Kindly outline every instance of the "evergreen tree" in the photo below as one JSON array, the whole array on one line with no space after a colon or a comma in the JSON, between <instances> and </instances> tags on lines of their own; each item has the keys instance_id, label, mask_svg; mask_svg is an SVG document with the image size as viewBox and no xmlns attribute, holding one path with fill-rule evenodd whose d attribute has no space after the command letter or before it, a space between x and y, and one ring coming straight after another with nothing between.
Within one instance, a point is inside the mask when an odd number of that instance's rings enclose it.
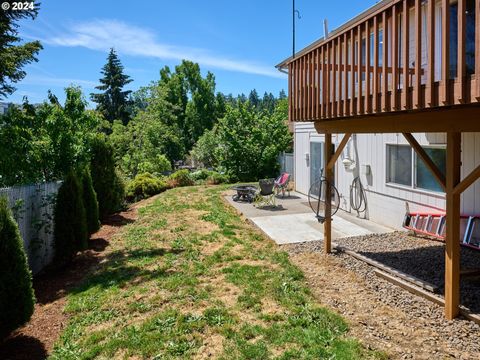
<instances>
[{"instance_id":1,"label":"evergreen tree","mask_svg":"<svg viewBox=\"0 0 480 360\"><path fill-rule=\"evenodd\" d=\"M103 219L107 216L117 211L122 207L125 193L124 185L115 168L114 149L111 144L107 143L105 136L99 136L92 141L90 170L94 189L97 196L100 218Z\"/></svg>"},{"instance_id":2,"label":"evergreen tree","mask_svg":"<svg viewBox=\"0 0 480 360\"><path fill-rule=\"evenodd\" d=\"M42 47L39 41L28 42L20 45L14 45L22 40L18 35L18 26L17 22L25 18L35 18L38 11L37 9L33 10L26 9L21 11L5 10L0 11L0 98L12 94L16 89L11 85L21 80L26 76L26 72L22 70L23 66L37 60L36 56ZM35 2L35 6L39 5Z\"/></svg>"},{"instance_id":3,"label":"evergreen tree","mask_svg":"<svg viewBox=\"0 0 480 360\"><path fill-rule=\"evenodd\" d=\"M274 110L275 110L276 102L275 96L271 93L269 93L265 92L262 100L262 104L261 106L262 110L270 114L273 114Z\"/></svg>"},{"instance_id":4,"label":"evergreen tree","mask_svg":"<svg viewBox=\"0 0 480 360\"><path fill-rule=\"evenodd\" d=\"M86 215L86 219L88 234L90 235L94 233L99 230L100 226L99 217L99 207L96 194L93 187L93 183L89 169L85 168L80 172L82 187L83 202L85 209Z\"/></svg>"},{"instance_id":5,"label":"evergreen tree","mask_svg":"<svg viewBox=\"0 0 480 360\"><path fill-rule=\"evenodd\" d=\"M54 212L54 228L55 250L55 259L57 264L61 266L65 265L71 261L77 251L81 251L87 249L88 245L88 233L86 213L83 200L83 196L82 185L75 171L71 171L65 178L58 192Z\"/></svg>"},{"instance_id":6,"label":"evergreen tree","mask_svg":"<svg viewBox=\"0 0 480 360\"><path fill-rule=\"evenodd\" d=\"M260 101L260 99L256 90L257 89L252 89L250 93L248 98L249 100L250 105L254 108L258 108Z\"/></svg>"},{"instance_id":7,"label":"evergreen tree","mask_svg":"<svg viewBox=\"0 0 480 360\"><path fill-rule=\"evenodd\" d=\"M278 100L283 100L287 98L286 91L285 93L284 89L282 89L279 94Z\"/></svg>"},{"instance_id":8,"label":"evergreen tree","mask_svg":"<svg viewBox=\"0 0 480 360\"><path fill-rule=\"evenodd\" d=\"M215 107L216 107L215 115L215 119L217 120L223 118L226 112L227 101L225 95L220 92L219 91L216 95L215 103L216 103Z\"/></svg>"},{"instance_id":9,"label":"evergreen tree","mask_svg":"<svg viewBox=\"0 0 480 360\"><path fill-rule=\"evenodd\" d=\"M33 312L35 299L32 287L32 276L28 266L27 259L24 251L23 242L17 225L8 207L6 199L2 197L0 199L0 341L12 331L27 322L30 318Z\"/></svg>"},{"instance_id":10,"label":"evergreen tree","mask_svg":"<svg viewBox=\"0 0 480 360\"><path fill-rule=\"evenodd\" d=\"M126 125L130 119L130 115L131 101L129 97L131 90L123 90L124 86L133 81L129 76L123 73L124 68L123 67L118 56L112 47L107 59L107 62L102 69L103 78L99 79L101 84L95 88L103 92L97 94L91 93L91 100L97 103L97 110L100 111L109 122L113 123L114 120L120 120Z\"/></svg>"}]
</instances>

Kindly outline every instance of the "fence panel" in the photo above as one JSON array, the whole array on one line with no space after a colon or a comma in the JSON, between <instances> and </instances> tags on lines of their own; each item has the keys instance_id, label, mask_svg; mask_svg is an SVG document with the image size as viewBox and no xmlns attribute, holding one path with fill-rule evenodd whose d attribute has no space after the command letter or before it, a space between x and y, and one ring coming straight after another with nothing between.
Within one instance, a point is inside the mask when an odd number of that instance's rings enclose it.
<instances>
[{"instance_id":1,"label":"fence panel","mask_svg":"<svg viewBox=\"0 0 480 360\"><path fill-rule=\"evenodd\" d=\"M53 214L56 195L61 184L60 182L45 183L6 188L0 188L0 196L6 197L9 205L19 226L19 229L22 236L30 267L33 273L36 274L52 261L54 253L53 242Z\"/></svg>"},{"instance_id":2,"label":"fence panel","mask_svg":"<svg viewBox=\"0 0 480 360\"><path fill-rule=\"evenodd\" d=\"M293 178L294 164L294 158L293 153L283 153L279 155L279 161L281 172L286 172L292 175Z\"/></svg>"}]
</instances>

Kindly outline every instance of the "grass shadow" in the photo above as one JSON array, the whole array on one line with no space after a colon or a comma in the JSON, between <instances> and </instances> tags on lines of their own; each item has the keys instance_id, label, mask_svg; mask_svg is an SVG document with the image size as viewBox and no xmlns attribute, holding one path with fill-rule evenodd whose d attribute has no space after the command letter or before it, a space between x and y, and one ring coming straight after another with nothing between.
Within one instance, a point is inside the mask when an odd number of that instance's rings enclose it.
<instances>
[{"instance_id":1,"label":"grass shadow","mask_svg":"<svg viewBox=\"0 0 480 360\"><path fill-rule=\"evenodd\" d=\"M155 249L137 249L128 251L122 250L113 252L103 258L103 268L97 273L92 274L87 280L78 286L69 290L69 293L75 294L83 292L94 287L98 287L102 289L106 289L115 286L122 287L128 283L137 279L142 279L146 281L159 278L164 278L172 275L176 272L171 271L164 267L158 266L153 269L146 269L142 267L144 265L132 265L135 261L156 262L158 258L170 254L177 255L183 252L183 249L153 248Z\"/></svg>"},{"instance_id":2,"label":"grass shadow","mask_svg":"<svg viewBox=\"0 0 480 360\"><path fill-rule=\"evenodd\" d=\"M80 283L93 266L99 263L103 258L102 254L110 243L106 239L100 238L89 240L89 249L79 254L73 259L71 263L64 267L58 269L54 264L48 268L45 272L33 278L33 286L36 298L38 303L43 305L48 304L66 295L70 289Z\"/></svg>"},{"instance_id":3,"label":"grass shadow","mask_svg":"<svg viewBox=\"0 0 480 360\"><path fill-rule=\"evenodd\" d=\"M132 223L136 221L135 220L130 218L125 217L122 213L118 213L109 216L106 218L102 220L102 225L114 226L115 227L121 227Z\"/></svg>"}]
</instances>

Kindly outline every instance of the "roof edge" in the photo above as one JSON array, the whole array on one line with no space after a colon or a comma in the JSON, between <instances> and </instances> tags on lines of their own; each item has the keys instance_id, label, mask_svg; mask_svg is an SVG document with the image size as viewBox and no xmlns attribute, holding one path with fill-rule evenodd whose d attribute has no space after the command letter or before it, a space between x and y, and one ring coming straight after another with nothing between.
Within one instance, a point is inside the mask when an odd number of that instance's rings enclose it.
<instances>
[{"instance_id":1,"label":"roof edge","mask_svg":"<svg viewBox=\"0 0 480 360\"><path fill-rule=\"evenodd\" d=\"M363 19L369 16L383 8L393 4L401 0L382 0L346 22L342 25L329 33L329 35L325 40L325 37L322 37L310 44L305 47L296 53L295 52L295 56L291 56L285 59L274 67L280 71L287 68L289 63L296 58L303 55L308 52L314 49L333 37L344 31L358 22Z\"/></svg>"}]
</instances>

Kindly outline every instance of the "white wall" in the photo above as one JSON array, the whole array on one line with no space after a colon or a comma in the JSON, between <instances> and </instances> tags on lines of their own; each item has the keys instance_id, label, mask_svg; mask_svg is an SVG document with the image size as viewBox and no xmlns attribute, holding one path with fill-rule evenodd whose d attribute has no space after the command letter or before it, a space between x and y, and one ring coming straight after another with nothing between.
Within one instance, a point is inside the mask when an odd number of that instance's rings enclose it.
<instances>
[{"instance_id":1,"label":"white wall","mask_svg":"<svg viewBox=\"0 0 480 360\"><path fill-rule=\"evenodd\" d=\"M401 228L407 202L411 211L445 211L445 197L443 193L439 193L393 185L386 183L386 144L409 144L401 134L357 134L356 139L356 146L351 147L357 149L356 167L352 170L345 170L340 158L337 162L335 170L335 180L337 188L341 196L341 208L350 212L350 186L354 178L360 174L360 178L366 190L368 205L367 217L373 221L395 228ZM310 184L310 170L305 160L305 154L310 151L309 142L316 138L323 141L323 136L317 134L312 123L295 124L295 178L296 190L307 195ZM462 138L462 178L469 174L476 166L480 165L480 133L463 133ZM480 181L476 181L462 196L462 214L480 214ZM446 134L422 134L414 134L421 145L446 145ZM370 165L371 175L367 176L361 173L361 165ZM333 142L337 144L341 141L343 134L333 137ZM350 141L355 142L355 138Z\"/></svg>"}]
</instances>

